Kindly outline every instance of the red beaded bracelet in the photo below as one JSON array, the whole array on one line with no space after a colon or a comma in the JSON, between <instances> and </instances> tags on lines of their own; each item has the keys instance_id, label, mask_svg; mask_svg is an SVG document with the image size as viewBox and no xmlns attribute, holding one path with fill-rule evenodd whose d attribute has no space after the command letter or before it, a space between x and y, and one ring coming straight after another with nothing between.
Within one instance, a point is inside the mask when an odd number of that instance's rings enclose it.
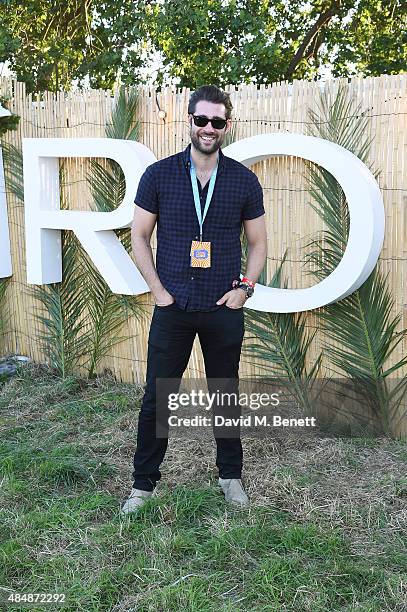
<instances>
[{"instance_id":1,"label":"red beaded bracelet","mask_svg":"<svg viewBox=\"0 0 407 612\"><path fill-rule=\"evenodd\" d=\"M250 281L246 278L241 279L243 280L233 280L232 283L232 288L237 288L243 285L250 286L248 287L254 288L255 284L253 281Z\"/></svg>"},{"instance_id":2,"label":"red beaded bracelet","mask_svg":"<svg viewBox=\"0 0 407 612\"><path fill-rule=\"evenodd\" d=\"M242 278L241 282L248 285L250 287L254 288L255 284L256 283L250 280L246 277L245 277L243 278Z\"/></svg>"}]
</instances>

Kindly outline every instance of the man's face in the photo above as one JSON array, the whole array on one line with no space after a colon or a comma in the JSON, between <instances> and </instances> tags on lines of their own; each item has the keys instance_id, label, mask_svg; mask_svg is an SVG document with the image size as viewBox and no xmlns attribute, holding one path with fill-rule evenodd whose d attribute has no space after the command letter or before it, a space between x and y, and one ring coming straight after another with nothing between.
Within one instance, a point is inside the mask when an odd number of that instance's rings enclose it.
<instances>
[{"instance_id":1,"label":"man's face","mask_svg":"<svg viewBox=\"0 0 407 612\"><path fill-rule=\"evenodd\" d=\"M210 122L204 127L199 127L195 125L191 114L189 115L190 129L190 135L191 141L195 148L201 152L208 155L213 153L220 148L224 140L225 136L230 130L231 120L229 119L225 127L220 130L214 128ZM194 115L203 115L210 119L215 118L220 118L225 119L225 106L222 104L218 104L206 101L199 101L196 105Z\"/></svg>"}]
</instances>

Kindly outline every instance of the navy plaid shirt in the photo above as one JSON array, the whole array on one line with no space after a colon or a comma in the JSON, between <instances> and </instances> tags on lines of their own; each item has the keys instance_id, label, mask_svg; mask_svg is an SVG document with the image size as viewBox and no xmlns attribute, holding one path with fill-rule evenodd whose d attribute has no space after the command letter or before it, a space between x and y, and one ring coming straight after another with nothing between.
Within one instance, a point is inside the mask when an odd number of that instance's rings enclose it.
<instances>
[{"instance_id":1,"label":"navy plaid shirt","mask_svg":"<svg viewBox=\"0 0 407 612\"><path fill-rule=\"evenodd\" d=\"M193 268L190 264L191 241L199 238L199 225L195 210L190 173L190 143L185 150L151 164L141 177L134 203L157 216L157 248L156 267L161 283L173 297L180 308L189 311L209 311L219 309L215 302L231 289L232 280L239 278L241 270L241 246L240 237L242 221L256 218L264 214L263 192L256 175L241 163L225 156L219 148L219 163L213 196L203 226L203 241L211 241L211 268ZM209 181L203 189L198 181L202 209L205 204Z\"/></svg>"}]
</instances>

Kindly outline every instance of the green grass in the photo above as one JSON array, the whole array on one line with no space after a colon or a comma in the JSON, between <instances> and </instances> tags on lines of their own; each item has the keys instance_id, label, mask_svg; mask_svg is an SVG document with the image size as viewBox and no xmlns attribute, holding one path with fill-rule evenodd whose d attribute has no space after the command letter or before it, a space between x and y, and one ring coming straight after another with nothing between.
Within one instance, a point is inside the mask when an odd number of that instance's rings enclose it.
<instances>
[{"instance_id":1,"label":"green grass","mask_svg":"<svg viewBox=\"0 0 407 612\"><path fill-rule=\"evenodd\" d=\"M227 507L216 483L216 471L208 467L208 453L214 450L182 440L170 446L157 496L153 496L136 516L121 518L118 511L129 490L141 389L106 379L89 382L72 379L61 381L42 368L24 367L17 376L0 387L0 587L18 592L66 593L66 610L79 611L244 611L361 611L404 610L407 567L405 512L406 488L406 442L382 439L330 440L256 441L245 443L246 483L255 482L248 511ZM197 475L183 467L186 455L198 465ZM16 606L3 609L24 609Z\"/></svg>"}]
</instances>

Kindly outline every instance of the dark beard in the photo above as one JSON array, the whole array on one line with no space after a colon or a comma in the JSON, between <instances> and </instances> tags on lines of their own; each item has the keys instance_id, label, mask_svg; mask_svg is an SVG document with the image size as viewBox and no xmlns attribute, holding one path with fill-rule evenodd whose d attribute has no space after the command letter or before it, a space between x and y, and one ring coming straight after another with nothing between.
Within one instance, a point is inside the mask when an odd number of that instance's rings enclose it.
<instances>
[{"instance_id":1,"label":"dark beard","mask_svg":"<svg viewBox=\"0 0 407 612\"><path fill-rule=\"evenodd\" d=\"M216 139L211 147L206 148L202 147L199 138L196 134L190 134L191 141L195 148L199 151L204 154L210 155L219 150L222 144L223 140L221 137Z\"/></svg>"}]
</instances>

